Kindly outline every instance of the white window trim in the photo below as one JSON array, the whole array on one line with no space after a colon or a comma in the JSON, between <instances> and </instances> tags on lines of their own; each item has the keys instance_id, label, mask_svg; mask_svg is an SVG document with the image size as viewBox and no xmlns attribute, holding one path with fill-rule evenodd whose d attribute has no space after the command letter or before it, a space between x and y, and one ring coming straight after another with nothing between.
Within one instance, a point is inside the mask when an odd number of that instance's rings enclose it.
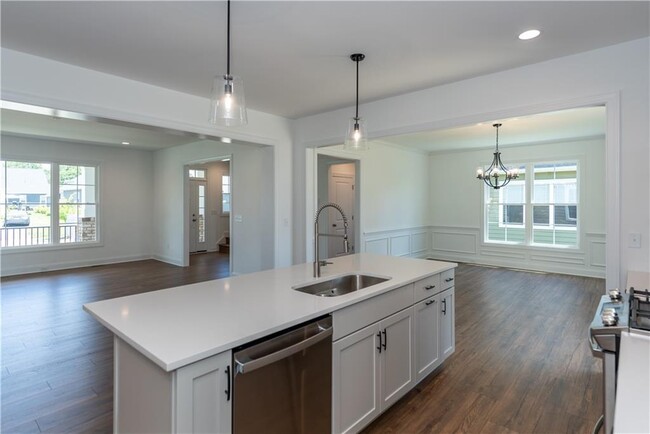
<instances>
[{"instance_id":1,"label":"white window trim","mask_svg":"<svg viewBox=\"0 0 650 434\"><path fill-rule=\"evenodd\" d=\"M574 164L576 169L576 202L564 204L549 203L548 205L575 206L580 207L580 158L566 159L552 161L546 160L531 161L524 163L511 164L515 167L525 166L525 174L532 173L533 175L522 181L511 181L510 186L514 182L522 182L524 186L524 203L503 203L503 190L499 190L499 210L498 223L500 228L526 229L524 242L500 240L489 240L487 228L488 223L487 202L486 186L482 184L482 202L481 207L482 211L481 244L485 246L496 245L504 245L524 248L528 247L542 249L551 251L556 250L581 250L580 220L578 216L575 227L557 226L541 226L533 224L532 206L537 205L547 205L546 203L533 203L534 167L537 164L561 164L565 163ZM533 242L533 229L545 229L557 231L576 231L576 245L558 245ZM511 224L503 223L503 214L505 205L523 205L524 224ZM547 183L572 183L572 179L549 179ZM549 200L553 194L554 189L550 189ZM548 220L554 219L554 213Z\"/></svg>"},{"instance_id":2,"label":"white window trim","mask_svg":"<svg viewBox=\"0 0 650 434\"><path fill-rule=\"evenodd\" d=\"M102 217L100 176L102 163L97 161L83 160L71 160L54 158L42 159L44 158L16 155L2 155L0 160L7 161L46 164L51 164L50 183L51 210L50 217L50 235L52 242L48 244L0 247L3 254L18 254L22 253L83 248L104 247ZM60 165L94 167L95 169L95 190L96 224L97 228L95 241L61 243L59 237L60 222L58 221L59 213L59 169Z\"/></svg>"}]
</instances>

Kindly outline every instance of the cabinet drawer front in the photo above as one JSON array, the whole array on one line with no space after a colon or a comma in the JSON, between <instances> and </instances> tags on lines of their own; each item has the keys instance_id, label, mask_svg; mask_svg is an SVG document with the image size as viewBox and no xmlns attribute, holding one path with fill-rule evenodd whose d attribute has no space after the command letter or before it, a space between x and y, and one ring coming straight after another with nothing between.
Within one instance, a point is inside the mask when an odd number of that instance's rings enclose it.
<instances>
[{"instance_id":1,"label":"cabinet drawer front","mask_svg":"<svg viewBox=\"0 0 650 434\"><path fill-rule=\"evenodd\" d=\"M441 290L447 289L455 285L455 280L454 269L451 269L441 273L440 277Z\"/></svg>"},{"instance_id":2,"label":"cabinet drawer front","mask_svg":"<svg viewBox=\"0 0 650 434\"><path fill-rule=\"evenodd\" d=\"M415 282L415 301L416 303L437 293L444 289L441 285L441 276L442 275L438 274Z\"/></svg>"},{"instance_id":3,"label":"cabinet drawer front","mask_svg":"<svg viewBox=\"0 0 650 434\"><path fill-rule=\"evenodd\" d=\"M413 283L393 290L386 293L333 312L333 340L335 341L347 335L382 319L413 304Z\"/></svg>"}]
</instances>

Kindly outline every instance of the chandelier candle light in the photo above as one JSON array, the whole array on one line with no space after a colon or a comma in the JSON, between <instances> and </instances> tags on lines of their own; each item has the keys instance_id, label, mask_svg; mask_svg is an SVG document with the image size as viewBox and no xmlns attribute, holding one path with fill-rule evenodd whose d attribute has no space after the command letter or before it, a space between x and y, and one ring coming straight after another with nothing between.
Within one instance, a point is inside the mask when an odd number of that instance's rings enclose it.
<instances>
[{"instance_id":1,"label":"chandelier candle light","mask_svg":"<svg viewBox=\"0 0 650 434\"><path fill-rule=\"evenodd\" d=\"M230 0L228 0L227 5L227 70L225 75L218 75L214 77L213 85L211 95L211 104L209 121L213 124L217 124L227 126L235 126L247 124L247 114L244 97L243 83L240 77L231 75L230 70L231 59L230 50Z\"/></svg>"},{"instance_id":2,"label":"chandelier candle light","mask_svg":"<svg viewBox=\"0 0 650 434\"><path fill-rule=\"evenodd\" d=\"M511 170L507 169L502 162L498 146L498 131L502 124L498 123L492 124L496 129L496 147L493 160L490 166L485 171L479 167L476 172L476 178L484 181L485 184L495 189L499 189L506 186L512 179L517 179L519 175L519 172L517 168ZM499 182L501 178L501 183Z\"/></svg>"},{"instance_id":3,"label":"chandelier candle light","mask_svg":"<svg viewBox=\"0 0 650 434\"><path fill-rule=\"evenodd\" d=\"M349 120L350 122L344 145L344 150L367 150L368 146L365 121L359 117L359 62L365 59L365 55L360 53L355 53L350 56L351 60L356 63L356 109L355 116Z\"/></svg>"}]
</instances>

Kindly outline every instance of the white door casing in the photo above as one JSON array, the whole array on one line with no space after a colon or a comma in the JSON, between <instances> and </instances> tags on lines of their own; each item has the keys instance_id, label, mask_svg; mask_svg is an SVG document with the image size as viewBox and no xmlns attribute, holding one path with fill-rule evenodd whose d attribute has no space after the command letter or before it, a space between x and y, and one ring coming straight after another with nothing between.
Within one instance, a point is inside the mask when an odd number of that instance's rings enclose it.
<instances>
[{"instance_id":1,"label":"white door casing","mask_svg":"<svg viewBox=\"0 0 650 434\"><path fill-rule=\"evenodd\" d=\"M350 250L349 253L355 253L355 233L354 229L355 209L355 176L353 163L347 163L349 164L335 165L330 166L328 180L329 186L328 191L329 197L329 201L338 204L343 210L348 220L348 228L347 230ZM333 209L329 209L328 227L328 233L344 236L344 222L339 212ZM330 238L328 241L328 258L344 255L344 244L341 238ZM339 171L340 166L346 166L352 171Z\"/></svg>"}]
</instances>

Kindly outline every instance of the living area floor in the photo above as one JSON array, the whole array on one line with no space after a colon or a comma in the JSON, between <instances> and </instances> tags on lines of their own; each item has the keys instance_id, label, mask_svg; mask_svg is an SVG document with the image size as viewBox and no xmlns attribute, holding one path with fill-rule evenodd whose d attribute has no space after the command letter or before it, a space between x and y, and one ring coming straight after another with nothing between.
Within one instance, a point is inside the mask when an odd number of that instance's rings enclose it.
<instances>
[{"instance_id":1,"label":"living area floor","mask_svg":"<svg viewBox=\"0 0 650 434\"><path fill-rule=\"evenodd\" d=\"M456 351L439 370L426 379L364 431L371 433L458 432L589 432L601 413L601 361L591 355L586 336L591 317L604 290L604 280L563 275L534 273L461 264L456 272ZM224 277L228 275L227 255L210 253L191 256L191 267L182 268L151 260L13 277L2 279L2 350L1 429L5 433L74 432L112 432L113 380L113 336L80 308L84 303Z\"/></svg>"}]
</instances>

